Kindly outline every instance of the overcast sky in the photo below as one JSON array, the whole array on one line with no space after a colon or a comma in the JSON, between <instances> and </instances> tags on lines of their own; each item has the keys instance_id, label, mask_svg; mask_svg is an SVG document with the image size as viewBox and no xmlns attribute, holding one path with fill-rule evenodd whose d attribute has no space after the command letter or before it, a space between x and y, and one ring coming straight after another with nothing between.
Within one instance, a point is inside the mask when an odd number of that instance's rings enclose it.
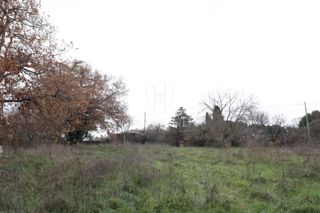
<instances>
[{"instance_id":1,"label":"overcast sky","mask_svg":"<svg viewBox=\"0 0 320 213\"><path fill-rule=\"evenodd\" d=\"M129 90L128 98L129 110L134 119L134 127L143 127L143 113L147 112L147 123L161 123L167 125L171 117L179 106L183 106L199 122L204 116L200 104L210 91L232 89L249 95L253 93L258 99L262 109L271 113L285 113L289 121L304 114L304 105L296 105L307 101L309 110L320 109L319 83L320 63L320 0L241 0L89 0L42 0L42 6L45 13L51 16L50 20L58 29L58 36L68 41L73 41L78 50L69 53L75 57L86 61L101 72L123 78Z\"/></svg>"}]
</instances>

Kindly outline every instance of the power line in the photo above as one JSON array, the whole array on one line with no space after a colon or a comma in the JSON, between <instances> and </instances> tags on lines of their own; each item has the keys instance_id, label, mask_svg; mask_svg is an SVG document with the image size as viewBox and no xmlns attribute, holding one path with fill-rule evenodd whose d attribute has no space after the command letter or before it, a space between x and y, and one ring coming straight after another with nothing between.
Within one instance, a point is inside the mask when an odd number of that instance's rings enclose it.
<instances>
[{"instance_id":1,"label":"power line","mask_svg":"<svg viewBox=\"0 0 320 213\"><path fill-rule=\"evenodd\" d=\"M261 109L276 108L291 107L296 106L294 107L298 106L302 106L305 104L303 103L299 103L297 104L293 104L279 105L265 106L258 107L256 108Z\"/></svg>"},{"instance_id":2,"label":"power line","mask_svg":"<svg viewBox=\"0 0 320 213\"><path fill-rule=\"evenodd\" d=\"M311 103L308 103L308 105L315 105L320 104L320 102L315 102Z\"/></svg>"}]
</instances>

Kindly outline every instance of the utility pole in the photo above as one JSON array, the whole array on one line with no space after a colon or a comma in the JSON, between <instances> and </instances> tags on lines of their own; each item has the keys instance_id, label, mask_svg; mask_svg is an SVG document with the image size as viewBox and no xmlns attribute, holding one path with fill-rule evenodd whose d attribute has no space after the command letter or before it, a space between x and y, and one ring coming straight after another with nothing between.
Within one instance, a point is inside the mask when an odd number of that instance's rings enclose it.
<instances>
[{"instance_id":1,"label":"utility pole","mask_svg":"<svg viewBox=\"0 0 320 213\"><path fill-rule=\"evenodd\" d=\"M146 134L146 111L144 114L144 134Z\"/></svg>"},{"instance_id":2,"label":"utility pole","mask_svg":"<svg viewBox=\"0 0 320 213\"><path fill-rule=\"evenodd\" d=\"M311 139L310 129L308 116L306 102L304 102L305 108L306 118L307 128L308 140L310 143Z\"/></svg>"}]
</instances>

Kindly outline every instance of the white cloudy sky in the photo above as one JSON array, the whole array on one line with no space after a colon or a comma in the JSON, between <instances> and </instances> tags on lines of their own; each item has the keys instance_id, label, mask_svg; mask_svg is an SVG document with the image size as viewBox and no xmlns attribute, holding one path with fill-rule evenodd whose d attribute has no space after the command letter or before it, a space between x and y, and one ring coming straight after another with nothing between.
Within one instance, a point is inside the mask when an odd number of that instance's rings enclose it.
<instances>
[{"instance_id":1,"label":"white cloudy sky","mask_svg":"<svg viewBox=\"0 0 320 213\"><path fill-rule=\"evenodd\" d=\"M147 121L167 124L170 118L179 106L184 106L197 121L203 117L200 104L209 92L216 90L232 89L248 94L254 94L258 99L262 108L271 113L285 113L289 121L302 115L304 111L303 105L295 105L307 101L309 110L320 109L319 85L320 57L320 1L314 0L167 0L42 0L42 5L45 12L51 16L51 21L58 29L58 36L68 41L73 41L78 50L71 53L74 57L85 60L102 72L124 78L129 90L128 99L130 113L134 119L134 126L143 127L143 113L147 111Z\"/></svg>"}]
</instances>

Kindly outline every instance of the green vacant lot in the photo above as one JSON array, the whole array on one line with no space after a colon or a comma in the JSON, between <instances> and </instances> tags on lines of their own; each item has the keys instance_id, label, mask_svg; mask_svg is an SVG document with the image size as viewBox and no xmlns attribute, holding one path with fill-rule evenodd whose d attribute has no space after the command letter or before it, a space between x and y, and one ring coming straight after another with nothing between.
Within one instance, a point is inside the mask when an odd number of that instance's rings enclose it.
<instances>
[{"instance_id":1,"label":"green vacant lot","mask_svg":"<svg viewBox=\"0 0 320 213\"><path fill-rule=\"evenodd\" d=\"M155 145L80 145L71 147L59 145L43 146L25 150L5 150L6 154L0 158L0 212L320 212L320 148L313 147L283 148L227 148L223 149L205 148L179 148Z\"/></svg>"}]
</instances>

